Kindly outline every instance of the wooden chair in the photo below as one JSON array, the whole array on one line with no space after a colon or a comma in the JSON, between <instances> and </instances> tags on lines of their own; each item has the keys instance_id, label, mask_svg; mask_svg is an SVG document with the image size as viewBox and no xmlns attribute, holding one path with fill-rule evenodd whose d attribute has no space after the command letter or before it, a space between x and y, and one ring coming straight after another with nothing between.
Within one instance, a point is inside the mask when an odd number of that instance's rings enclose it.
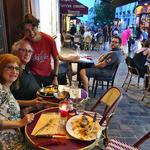
<instances>
[{"instance_id":1,"label":"wooden chair","mask_svg":"<svg viewBox=\"0 0 150 150\"><path fill-rule=\"evenodd\" d=\"M108 137L107 132L108 126L111 119L122 97L122 93L121 93L120 89L119 89L116 87L112 87L105 91L105 92L97 101L91 109L92 112L95 111L95 110L102 102L105 106L102 112L102 113L101 117L102 116L99 122L99 123L103 128L104 130L103 131L105 138L104 142L105 141L106 142L108 141Z\"/></svg>"},{"instance_id":2,"label":"wooden chair","mask_svg":"<svg viewBox=\"0 0 150 150\"><path fill-rule=\"evenodd\" d=\"M147 75L145 77L145 83L144 94L141 100L143 101L145 97L146 97L148 92L149 92L150 88L150 65L148 65L147 68Z\"/></svg>"},{"instance_id":3,"label":"wooden chair","mask_svg":"<svg viewBox=\"0 0 150 150\"><path fill-rule=\"evenodd\" d=\"M127 92L129 88L131 82L133 78L133 77L137 77L138 79L138 86L139 88L140 78L142 78L142 76L140 76L140 74L138 70L135 66L133 61L132 58L128 57L126 59L126 63L128 68L128 72L122 86L123 88L126 83L127 85L125 92L126 91ZM128 82L126 81L129 80Z\"/></svg>"},{"instance_id":4,"label":"wooden chair","mask_svg":"<svg viewBox=\"0 0 150 150\"><path fill-rule=\"evenodd\" d=\"M115 85L114 84L114 80L119 66L119 64L114 64L114 66L112 68L111 73L109 77L107 76L101 76L101 73L99 76L95 76L93 82L92 88L92 92L94 92L94 96L95 98L96 94L98 86L101 86L103 91L105 85L107 89L111 86ZM95 83L96 81L96 85Z\"/></svg>"},{"instance_id":5,"label":"wooden chair","mask_svg":"<svg viewBox=\"0 0 150 150\"><path fill-rule=\"evenodd\" d=\"M71 48L71 35L68 33L62 33L63 41L63 47L66 47Z\"/></svg>"},{"instance_id":6,"label":"wooden chair","mask_svg":"<svg viewBox=\"0 0 150 150\"><path fill-rule=\"evenodd\" d=\"M108 143L108 145L107 145L105 150L138 150L139 146L141 146L144 142L150 138L150 131L141 138L134 144L132 145L134 146L129 145L125 143L123 143L117 140L113 139L111 139Z\"/></svg>"}]
</instances>

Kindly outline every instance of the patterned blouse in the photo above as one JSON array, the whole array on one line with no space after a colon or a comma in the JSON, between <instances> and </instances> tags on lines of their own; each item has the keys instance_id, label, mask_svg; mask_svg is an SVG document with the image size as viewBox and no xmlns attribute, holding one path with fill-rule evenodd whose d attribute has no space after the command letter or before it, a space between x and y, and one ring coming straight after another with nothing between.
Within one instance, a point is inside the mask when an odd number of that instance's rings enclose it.
<instances>
[{"instance_id":1,"label":"patterned blouse","mask_svg":"<svg viewBox=\"0 0 150 150\"><path fill-rule=\"evenodd\" d=\"M20 113L20 108L17 102L10 91L11 90L6 89L1 83L0 86L0 120L17 120L21 118ZM29 148L27 148L24 142L23 136L19 128L14 128L16 129L8 129L0 130L0 150L29 150Z\"/></svg>"}]
</instances>

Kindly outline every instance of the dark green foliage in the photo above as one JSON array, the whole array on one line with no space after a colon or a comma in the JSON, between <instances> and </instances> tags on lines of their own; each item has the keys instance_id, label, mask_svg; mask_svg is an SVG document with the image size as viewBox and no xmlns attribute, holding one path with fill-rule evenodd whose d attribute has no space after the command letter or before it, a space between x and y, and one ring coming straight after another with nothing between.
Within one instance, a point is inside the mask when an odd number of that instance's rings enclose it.
<instances>
[{"instance_id":1,"label":"dark green foliage","mask_svg":"<svg viewBox=\"0 0 150 150\"><path fill-rule=\"evenodd\" d=\"M114 5L112 5L108 3L102 2L102 3L96 6L95 7L95 11L96 17L95 15L94 20L95 24L99 23L100 24L111 24L109 23L113 22L114 18L115 10L113 6Z\"/></svg>"}]
</instances>

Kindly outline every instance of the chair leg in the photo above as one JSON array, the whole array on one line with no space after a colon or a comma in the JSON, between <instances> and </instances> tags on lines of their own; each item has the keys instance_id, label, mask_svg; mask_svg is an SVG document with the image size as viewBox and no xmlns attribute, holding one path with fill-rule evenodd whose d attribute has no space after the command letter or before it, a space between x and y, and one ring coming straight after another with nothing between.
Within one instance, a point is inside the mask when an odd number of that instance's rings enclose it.
<instances>
[{"instance_id":1,"label":"chair leg","mask_svg":"<svg viewBox=\"0 0 150 150\"><path fill-rule=\"evenodd\" d=\"M140 78L138 75L138 87L139 89Z\"/></svg>"},{"instance_id":2,"label":"chair leg","mask_svg":"<svg viewBox=\"0 0 150 150\"><path fill-rule=\"evenodd\" d=\"M132 73L129 80L126 90L126 93L128 89L132 79Z\"/></svg>"},{"instance_id":3,"label":"chair leg","mask_svg":"<svg viewBox=\"0 0 150 150\"><path fill-rule=\"evenodd\" d=\"M96 80L96 85L94 91L94 98L96 95L96 93L98 85L98 80Z\"/></svg>"},{"instance_id":4,"label":"chair leg","mask_svg":"<svg viewBox=\"0 0 150 150\"><path fill-rule=\"evenodd\" d=\"M144 94L141 100L142 101L143 101L147 94L147 89L145 89Z\"/></svg>"},{"instance_id":5,"label":"chair leg","mask_svg":"<svg viewBox=\"0 0 150 150\"><path fill-rule=\"evenodd\" d=\"M94 90L95 81L96 81L94 77L92 87L92 93Z\"/></svg>"},{"instance_id":6,"label":"chair leg","mask_svg":"<svg viewBox=\"0 0 150 150\"><path fill-rule=\"evenodd\" d=\"M125 84L127 79L128 79L129 74L129 70L124 81L122 86L123 88Z\"/></svg>"},{"instance_id":7,"label":"chair leg","mask_svg":"<svg viewBox=\"0 0 150 150\"><path fill-rule=\"evenodd\" d=\"M109 87L109 81L107 81L107 90Z\"/></svg>"},{"instance_id":8,"label":"chair leg","mask_svg":"<svg viewBox=\"0 0 150 150\"><path fill-rule=\"evenodd\" d=\"M100 81L102 82L102 90L104 90L104 81Z\"/></svg>"}]
</instances>

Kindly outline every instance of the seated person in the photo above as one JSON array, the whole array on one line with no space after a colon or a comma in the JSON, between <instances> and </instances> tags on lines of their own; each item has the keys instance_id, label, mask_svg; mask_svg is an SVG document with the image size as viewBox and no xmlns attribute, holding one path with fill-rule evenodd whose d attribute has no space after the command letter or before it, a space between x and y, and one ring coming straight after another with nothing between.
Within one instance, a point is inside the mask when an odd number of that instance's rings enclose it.
<instances>
[{"instance_id":1,"label":"seated person","mask_svg":"<svg viewBox=\"0 0 150 150\"><path fill-rule=\"evenodd\" d=\"M150 58L150 39L148 40L146 40L144 44L144 47L137 51L138 52L134 55L133 60L134 63L136 68L138 69L141 77L144 77L145 73L147 73L147 66L145 65L147 61L148 58Z\"/></svg>"},{"instance_id":2,"label":"seated person","mask_svg":"<svg viewBox=\"0 0 150 150\"><path fill-rule=\"evenodd\" d=\"M0 57L0 149L3 150L23 150L25 149L30 150L29 145L25 143L24 138L19 128L23 127L28 124L31 123L34 118L34 114L32 113L25 115L22 119L21 117L19 104L21 106L29 106L39 105L43 104L43 100L42 102L39 98L33 100L27 101L16 101L16 100L13 96L10 90L10 85L11 87L12 83L16 81L19 76L20 72L20 61L18 57L11 54L1 54Z\"/></svg>"},{"instance_id":3,"label":"seated person","mask_svg":"<svg viewBox=\"0 0 150 150\"><path fill-rule=\"evenodd\" d=\"M100 56L97 64L91 68L83 69L80 70L80 72L81 82L83 83L83 87L87 92L88 90L88 77L101 76L99 75L104 76L111 76L113 72L112 67L115 64L119 64L121 61L122 57L122 53L120 48L121 42L121 41L120 37L116 36L115 36L112 38L111 45L112 50L107 53Z\"/></svg>"},{"instance_id":4,"label":"seated person","mask_svg":"<svg viewBox=\"0 0 150 150\"><path fill-rule=\"evenodd\" d=\"M25 99L26 100L34 99L36 97L36 93L37 91L40 87L37 82L36 80L29 69L28 64L31 58L33 50L29 42L23 39L14 43L12 47L12 53L17 56L18 56L21 62L22 73L19 77L18 82L18 84L13 85L11 89L13 94L16 99L23 100Z\"/></svg>"}]
</instances>

